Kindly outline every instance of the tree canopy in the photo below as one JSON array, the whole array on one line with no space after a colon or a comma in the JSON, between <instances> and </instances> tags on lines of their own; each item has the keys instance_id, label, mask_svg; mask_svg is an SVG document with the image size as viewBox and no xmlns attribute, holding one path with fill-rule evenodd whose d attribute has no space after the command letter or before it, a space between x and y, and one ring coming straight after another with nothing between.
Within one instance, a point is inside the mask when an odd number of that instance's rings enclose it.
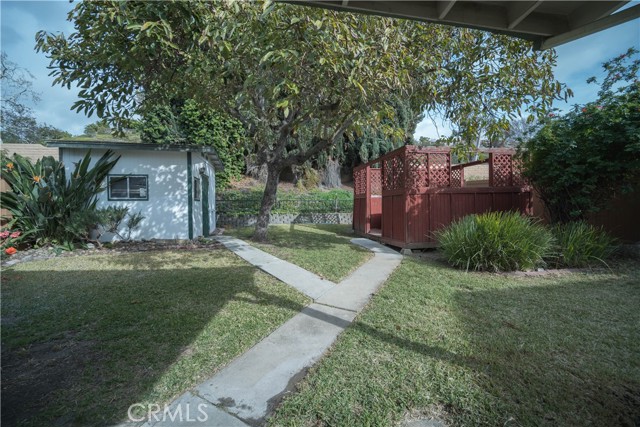
<instances>
[{"instance_id":1,"label":"tree canopy","mask_svg":"<svg viewBox=\"0 0 640 427\"><path fill-rule=\"evenodd\" d=\"M56 84L77 84L82 88L74 108L105 118L116 126L157 103L166 103L169 98L189 99L227 113L241 120L255 149L259 163L267 164L268 176L260 217L256 230L257 238L264 238L280 172L286 168L303 163L335 144L346 131L361 132L364 127L377 127L391 140L404 134L387 119L396 113L388 101L393 95L405 99L414 111L437 111L452 122L473 121L488 111L494 116L506 119L521 114L542 113L564 89L552 76L555 55L553 51L536 52L528 42L472 30L395 19L345 13L270 2L224 1L80 2L68 16L76 28L70 36L38 33L37 48L49 55ZM304 147L292 143L299 132L307 132L314 136ZM467 127L471 133L483 123Z\"/></svg>"}]
</instances>

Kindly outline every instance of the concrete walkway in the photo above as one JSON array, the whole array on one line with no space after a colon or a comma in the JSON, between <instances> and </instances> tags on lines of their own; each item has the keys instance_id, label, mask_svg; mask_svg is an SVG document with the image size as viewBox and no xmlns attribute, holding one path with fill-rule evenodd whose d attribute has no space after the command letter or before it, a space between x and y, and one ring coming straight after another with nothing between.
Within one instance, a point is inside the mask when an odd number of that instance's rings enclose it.
<instances>
[{"instance_id":1,"label":"concrete walkway","mask_svg":"<svg viewBox=\"0 0 640 427\"><path fill-rule=\"evenodd\" d=\"M179 426L235 427L246 426L262 426L272 410L318 360L335 341L341 332L347 328L377 290L400 263L402 258L400 254L370 240L358 238L350 241L374 252L374 257L337 285L305 270L256 249L241 240L219 235L218 240L235 253L254 265L311 297L314 301L260 342L196 388L180 397L169 406L168 414L173 415L173 420L166 417L163 421L145 423L144 427ZM181 417L174 416L179 412Z\"/></svg>"}]
</instances>

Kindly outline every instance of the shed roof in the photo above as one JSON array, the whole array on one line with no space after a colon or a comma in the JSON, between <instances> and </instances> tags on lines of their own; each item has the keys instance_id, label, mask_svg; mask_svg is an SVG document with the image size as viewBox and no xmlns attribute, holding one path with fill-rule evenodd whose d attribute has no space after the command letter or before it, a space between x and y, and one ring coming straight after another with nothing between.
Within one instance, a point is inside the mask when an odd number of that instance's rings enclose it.
<instances>
[{"instance_id":1,"label":"shed roof","mask_svg":"<svg viewBox=\"0 0 640 427\"><path fill-rule=\"evenodd\" d=\"M347 11L381 15L484 30L533 41L536 49L542 50L551 48L640 17L640 4L615 13L630 1L556 1L550 0L528 1L418 1L368 0L281 0L289 3Z\"/></svg>"},{"instance_id":2,"label":"shed roof","mask_svg":"<svg viewBox=\"0 0 640 427\"><path fill-rule=\"evenodd\" d=\"M47 146L62 148L110 149L114 150L147 151L191 152L201 153L207 158L218 172L224 171L224 164L220 159L215 148L211 146L191 145L165 144L142 143L130 141L114 140L84 140L80 141L74 140L50 140L45 142Z\"/></svg>"}]
</instances>

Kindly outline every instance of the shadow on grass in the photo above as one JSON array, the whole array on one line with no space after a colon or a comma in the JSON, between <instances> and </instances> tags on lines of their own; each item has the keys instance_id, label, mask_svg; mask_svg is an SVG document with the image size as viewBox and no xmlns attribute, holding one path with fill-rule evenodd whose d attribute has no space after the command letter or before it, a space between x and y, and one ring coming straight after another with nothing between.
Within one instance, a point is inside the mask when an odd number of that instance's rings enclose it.
<instances>
[{"instance_id":1,"label":"shadow on grass","mask_svg":"<svg viewBox=\"0 0 640 427\"><path fill-rule=\"evenodd\" d=\"M587 280L568 276L555 283L553 278L521 280L532 285L489 289L473 288L455 291L452 310L464 329L477 360L472 367L483 374L481 385L486 393L497 398L502 404L506 420L511 416L521 425L553 425L574 426L597 425L640 425L640 310L640 284L638 274L625 274L591 273Z\"/></svg>"},{"instance_id":2,"label":"shadow on grass","mask_svg":"<svg viewBox=\"0 0 640 427\"><path fill-rule=\"evenodd\" d=\"M421 296L417 287L401 297L400 283L393 284L393 289L385 289L386 298L395 299L395 306L388 306L382 301L377 309L401 324L397 326L377 320L382 313L364 313L353 327L374 339L414 353L411 363L398 361L407 365L422 364L427 371L438 368L431 361L439 361L451 366L454 372L472 372L474 382L455 385L456 394L445 397L443 403L450 406L462 424L472 423L505 424L510 418L515 425L582 426L589 425L640 426L640 310L640 283L637 271L628 273L574 274L561 277L507 279L490 274L461 274L458 280L427 287ZM438 328L448 325L454 329L443 329L442 342L429 331L431 318L437 319ZM428 302L426 308L408 299L406 295L427 297L426 301L440 301L434 305ZM405 327L422 321L425 332ZM431 390L449 386L440 383ZM372 320L378 327L365 323ZM424 337L424 342L412 337Z\"/></svg>"},{"instance_id":3,"label":"shadow on grass","mask_svg":"<svg viewBox=\"0 0 640 427\"><path fill-rule=\"evenodd\" d=\"M250 266L219 266L208 268L190 266L186 256L136 253L109 258L109 268L92 270L91 259L77 269L31 271L28 266L16 271L3 271L2 286L2 425L104 425L126 420L128 407L137 402L162 403L210 375L304 307L304 299L269 277L266 283L256 283L256 269ZM221 252L212 251L208 256L215 256Z\"/></svg>"}]
</instances>

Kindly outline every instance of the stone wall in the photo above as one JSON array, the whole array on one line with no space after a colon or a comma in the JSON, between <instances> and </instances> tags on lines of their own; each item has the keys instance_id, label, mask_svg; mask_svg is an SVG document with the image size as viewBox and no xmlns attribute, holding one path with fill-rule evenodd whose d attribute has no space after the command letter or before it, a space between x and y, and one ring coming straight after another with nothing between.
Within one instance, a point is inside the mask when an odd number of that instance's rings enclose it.
<instances>
[{"instance_id":1,"label":"stone wall","mask_svg":"<svg viewBox=\"0 0 640 427\"><path fill-rule=\"evenodd\" d=\"M303 213L299 214L270 214L270 224L352 224L352 213ZM234 227L251 226L255 225L257 219L257 215L236 216L236 217L218 213L217 216L217 227Z\"/></svg>"}]
</instances>

